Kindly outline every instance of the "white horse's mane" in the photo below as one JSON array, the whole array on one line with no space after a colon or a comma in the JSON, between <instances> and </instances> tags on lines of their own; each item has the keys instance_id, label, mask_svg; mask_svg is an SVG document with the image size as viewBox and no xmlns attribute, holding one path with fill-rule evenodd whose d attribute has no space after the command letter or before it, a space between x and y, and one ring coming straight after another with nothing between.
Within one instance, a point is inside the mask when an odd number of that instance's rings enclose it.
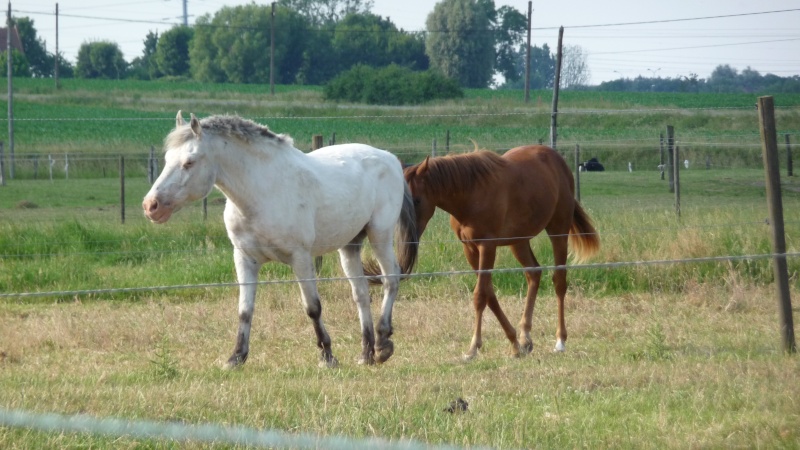
<instances>
[{"instance_id":1,"label":"white horse's mane","mask_svg":"<svg viewBox=\"0 0 800 450\"><path fill-rule=\"evenodd\" d=\"M213 135L235 138L249 144L261 139L273 140L277 143L293 146L293 141L290 136L283 134L277 134L271 131L267 126L259 124L251 120L234 115L215 115L204 118L199 121L203 133ZM164 149L178 147L195 138L194 134L190 126L179 126L169 133L165 139Z\"/></svg>"}]
</instances>

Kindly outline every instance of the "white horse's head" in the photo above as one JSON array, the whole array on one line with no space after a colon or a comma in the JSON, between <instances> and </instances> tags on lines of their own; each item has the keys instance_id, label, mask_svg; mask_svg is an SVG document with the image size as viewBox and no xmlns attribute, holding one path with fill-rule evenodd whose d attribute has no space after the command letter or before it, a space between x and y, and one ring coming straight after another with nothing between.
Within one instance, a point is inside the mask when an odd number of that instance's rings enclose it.
<instances>
[{"instance_id":1,"label":"white horse's head","mask_svg":"<svg viewBox=\"0 0 800 450\"><path fill-rule=\"evenodd\" d=\"M165 165L160 175L144 198L142 206L146 217L156 223L164 223L177 211L187 203L204 198L213 188L216 178L216 170L215 165L207 153L201 126L197 118L192 114L188 125L183 119L181 111L178 111L175 129L165 138Z\"/></svg>"}]
</instances>

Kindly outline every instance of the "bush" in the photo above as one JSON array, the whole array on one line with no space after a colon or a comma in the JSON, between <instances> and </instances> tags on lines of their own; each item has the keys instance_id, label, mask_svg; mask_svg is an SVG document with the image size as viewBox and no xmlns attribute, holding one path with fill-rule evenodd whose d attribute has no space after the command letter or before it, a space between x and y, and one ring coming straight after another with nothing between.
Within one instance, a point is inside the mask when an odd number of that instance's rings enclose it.
<instances>
[{"instance_id":1,"label":"bush","mask_svg":"<svg viewBox=\"0 0 800 450\"><path fill-rule=\"evenodd\" d=\"M461 98L464 94L457 82L432 71L415 72L407 68L393 64L379 69L363 65L357 65L333 79L324 88L324 97L328 100L373 104L396 105L418 104L439 99Z\"/></svg>"}]
</instances>

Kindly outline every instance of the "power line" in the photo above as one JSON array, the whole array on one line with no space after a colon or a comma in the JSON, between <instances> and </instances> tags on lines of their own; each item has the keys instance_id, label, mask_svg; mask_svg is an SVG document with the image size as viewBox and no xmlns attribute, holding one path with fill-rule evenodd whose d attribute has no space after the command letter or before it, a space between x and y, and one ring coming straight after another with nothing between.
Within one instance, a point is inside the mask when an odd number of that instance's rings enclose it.
<instances>
[{"instance_id":1,"label":"power line","mask_svg":"<svg viewBox=\"0 0 800 450\"><path fill-rule=\"evenodd\" d=\"M641 25L650 24L667 23L691 21L705 20L727 18L770 14L792 12L800 11L800 7L793 9L780 10L757 12L723 15L673 19L654 20L650 21L626 22L602 24L582 25L576 25L564 26L564 28L569 28L573 29L578 28L593 28L619 26ZM552 30L560 28L558 27L543 27L539 28L531 28L531 30Z\"/></svg>"},{"instance_id":2,"label":"power line","mask_svg":"<svg viewBox=\"0 0 800 450\"><path fill-rule=\"evenodd\" d=\"M692 46L665 48L652 49L634 50L621 51L601 52L595 52L591 54L595 55L616 54L622 54L665 51L709 48L733 46L758 44L782 42L798 41L800 38L791 38L787 39L743 42L723 44L716 44Z\"/></svg>"}]
</instances>

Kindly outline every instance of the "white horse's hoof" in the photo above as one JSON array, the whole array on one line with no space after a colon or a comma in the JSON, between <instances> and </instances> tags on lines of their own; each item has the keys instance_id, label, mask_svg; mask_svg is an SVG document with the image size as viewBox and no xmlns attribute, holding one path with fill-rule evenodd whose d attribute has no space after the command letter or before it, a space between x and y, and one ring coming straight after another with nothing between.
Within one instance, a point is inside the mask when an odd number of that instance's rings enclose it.
<instances>
[{"instance_id":1,"label":"white horse's hoof","mask_svg":"<svg viewBox=\"0 0 800 450\"><path fill-rule=\"evenodd\" d=\"M557 340L554 350L554 352L558 353L565 352L566 348L565 347L564 341L560 340Z\"/></svg>"}]
</instances>

